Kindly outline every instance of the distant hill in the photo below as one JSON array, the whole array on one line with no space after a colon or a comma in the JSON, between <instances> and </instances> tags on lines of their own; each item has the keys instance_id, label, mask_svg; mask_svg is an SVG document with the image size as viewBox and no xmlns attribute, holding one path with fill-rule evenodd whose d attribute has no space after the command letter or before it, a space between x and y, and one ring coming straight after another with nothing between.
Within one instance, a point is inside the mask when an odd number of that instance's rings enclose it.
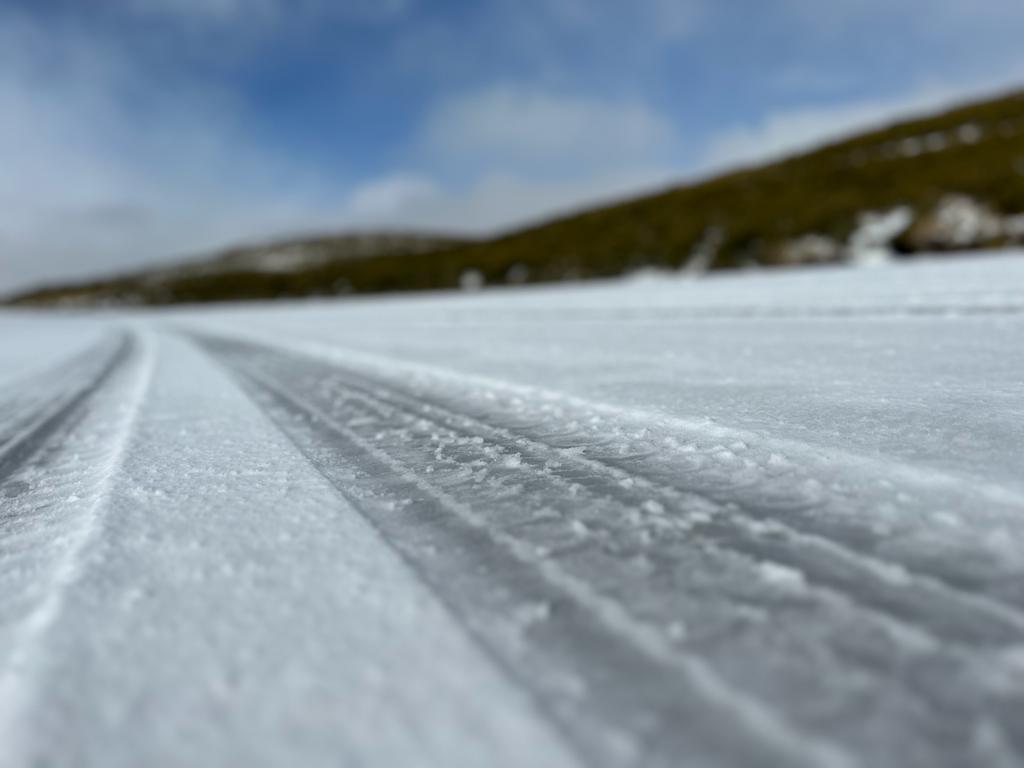
<instances>
[{"instance_id":1,"label":"distant hill","mask_svg":"<svg viewBox=\"0 0 1024 768\"><path fill-rule=\"evenodd\" d=\"M47 288L11 298L12 304L174 303L443 288L612 276L643 268L705 270L878 258L884 254L991 247L1024 241L1024 91L875 130L757 168L741 170L641 198L579 213L487 240L468 242L453 239L390 235L326 237L238 249L205 263L104 281ZM368 237L382 247L355 246Z\"/></svg>"},{"instance_id":2,"label":"distant hill","mask_svg":"<svg viewBox=\"0 0 1024 768\"><path fill-rule=\"evenodd\" d=\"M293 273L330 263L397 255L412 255L431 252L464 244L467 239L450 236L387 232L377 233L354 233L278 240L265 244L238 247L227 250L212 258L177 266L169 272L201 274L247 271L271 273Z\"/></svg>"},{"instance_id":3,"label":"distant hill","mask_svg":"<svg viewBox=\"0 0 1024 768\"><path fill-rule=\"evenodd\" d=\"M104 304L157 304L238 300L292 295L287 286L307 274L334 270L349 262L395 257L412 260L428 254L468 244L469 239L453 236L391 232L364 232L281 239L266 243L234 247L203 258L197 258L114 278L45 288L16 296L6 303L83 305ZM311 287L301 295L333 294L347 292L343 277L334 279Z\"/></svg>"}]
</instances>

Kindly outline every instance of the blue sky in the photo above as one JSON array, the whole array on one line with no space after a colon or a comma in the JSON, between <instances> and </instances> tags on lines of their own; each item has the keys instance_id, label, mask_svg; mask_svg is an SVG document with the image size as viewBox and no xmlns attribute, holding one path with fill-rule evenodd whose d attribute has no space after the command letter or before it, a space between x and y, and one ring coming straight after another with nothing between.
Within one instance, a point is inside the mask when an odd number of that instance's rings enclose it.
<instances>
[{"instance_id":1,"label":"blue sky","mask_svg":"<svg viewBox=\"0 0 1024 768\"><path fill-rule=\"evenodd\" d=\"M0 291L41 281L134 268L227 243L307 230L396 227L483 233L805 147L846 131L1024 83L1024 3L1014 0L241 0L0 0L0 284Z\"/></svg>"}]
</instances>

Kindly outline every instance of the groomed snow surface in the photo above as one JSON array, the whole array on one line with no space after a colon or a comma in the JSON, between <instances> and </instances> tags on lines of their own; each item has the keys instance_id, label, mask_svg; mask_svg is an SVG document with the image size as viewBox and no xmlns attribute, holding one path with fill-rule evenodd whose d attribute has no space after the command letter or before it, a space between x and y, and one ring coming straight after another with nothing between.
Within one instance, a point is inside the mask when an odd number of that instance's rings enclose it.
<instances>
[{"instance_id":1,"label":"groomed snow surface","mask_svg":"<svg viewBox=\"0 0 1024 768\"><path fill-rule=\"evenodd\" d=\"M95 315L16 312L0 314L0 767L32 766L813 766L1024 766L1024 253L862 268L826 268L690 280L652 277L584 286Z\"/></svg>"}]
</instances>

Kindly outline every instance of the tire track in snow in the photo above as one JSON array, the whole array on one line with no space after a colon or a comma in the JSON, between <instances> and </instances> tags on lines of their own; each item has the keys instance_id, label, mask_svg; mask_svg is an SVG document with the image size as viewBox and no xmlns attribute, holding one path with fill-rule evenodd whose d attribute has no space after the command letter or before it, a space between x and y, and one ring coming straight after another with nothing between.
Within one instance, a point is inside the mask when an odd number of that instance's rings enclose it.
<instances>
[{"instance_id":1,"label":"tire track in snow","mask_svg":"<svg viewBox=\"0 0 1024 768\"><path fill-rule=\"evenodd\" d=\"M701 469L679 471L678 465L670 465L671 475L649 464L657 449L630 448L632 455L599 449L631 438L626 434L597 437L579 427L559 432L558 421L579 425L580 417L559 415L546 425L543 418L528 418L526 424L508 424L510 415L501 413L492 399L484 398L490 410L482 414L469 401L454 404L443 400L437 392L409 392L395 383L331 362L331 383L342 384L347 392L361 393L372 404L401 410L412 417L433 422L440 428L475 436L519 455L547 474L572 480L572 470L582 471L590 485L632 507L650 498L683 514L694 501L705 502L715 511L715 519L706 521L699 514L695 526L706 538L717 540L755 558L779 562L840 591L872 585L866 607L913 620L928 632L970 644L1006 643L1024 635L1024 610L959 585L942 575L904 561L882 558L870 551L880 538L864 525L837 525L835 521L814 519L816 503L785 495L771 503L770 497L757 506L737 497L739 484L731 480L708 484L705 478L694 477ZM747 487L760 492L757 476L747 482ZM552 461L574 469L551 468Z\"/></svg>"},{"instance_id":2,"label":"tire track in snow","mask_svg":"<svg viewBox=\"0 0 1024 768\"><path fill-rule=\"evenodd\" d=\"M32 693L36 649L61 612L64 591L79 578L80 556L101 532L106 488L118 468L147 389L153 357L147 343L126 332L95 375L58 402L12 443L20 463L10 462L7 475L0 479L0 497L5 511L0 522L0 738L7 759L15 760L23 733L18 724Z\"/></svg>"},{"instance_id":3,"label":"tire track in snow","mask_svg":"<svg viewBox=\"0 0 1024 768\"><path fill-rule=\"evenodd\" d=\"M618 601L611 601L528 542L497 529L485 517L367 439L322 412L308 399L300 400L209 340L203 344L221 359L304 454L382 533L505 667L542 704L591 765L677 765L681 755L693 765L833 766L839 768L855 765L840 748L796 731L760 702L733 689L697 658L677 652L661 632L633 619ZM416 509L415 518L395 511L409 500Z\"/></svg>"},{"instance_id":4,"label":"tire track in snow","mask_svg":"<svg viewBox=\"0 0 1024 768\"><path fill-rule=\"evenodd\" d=\"M534 467L559 477L565 473L549 468L552 460L585 470L589 486L634 508L650 499L684 515L695 499L708 502L715 510L714 518L704 521L701 515L693 527L703 537L762 561L768 561L797 570L815 583L834 589L899 623L909 621L938 640L952 640L968 644L1004 644L1024 636L1024 612L987 597L960 589L932 573L915 571L901 564L881 559L830 536L785 521L785 505L760 509L729 498L734 489L696 492L682 483L646 471L642 463L654 453L641 453L630 456L600 455L602 444L573 431L563 433L561 448L556 436L541 434L537 423L511 429L495 426L466 412L458 412L434 399L418 400L387 383L335 366L336 376L346 389L363 394L372 408L375 402L406 412L411 418L428 420L440 428L480 437L512 453L526 454L532 450ZM864 595L865 585L872 589Z\"/></svg>"},{"instance_id":5,"label":"tire track in snow","mask_svg":"<svg viewBox=\"0 0 1024 768\"><path fill-rule=\"evenodd\" d=\"M965 644L997 645L1019 637L1024 627L1014 614L925 578L891 574L891 565L866 559L829 540L747 516L720 502L665 486L618 465L569 453L554 461L599 472L585 475L586 489L627 509L661 509L653 514L681 515L687 534L699 537L702 547L722 553L734 553L749 557L754 562L779 567L775 573L783 577L806 579L812 587L846 603L846 608L859 610L907 643L929 649L953 641ZM459 441L459 435L491 435L487 440L509 456L516 456L527 466L548 476L559 492L575 497L581 494L576 472L551 467L552 459L545 451L560 449L520 436L510 442L494 437L495 430L469 417L458 417L459 427L437 417L438 406L422 408L395 404L390 395L345 381L346 389L378 418L393 419L396 411L414 421L427 422ZM512 529L543 525L547 520L528 519L505 527ZM577 541L548 551L554 555L580 547ZM613 532L603 520L590 519L585 525ZM542 447L539 457L528 449Z\"/></svg>"},{"instance_id":6,"label":"tire track in snow","mask_svg":"<svg viewBox=\"0 0 1024 768\"><path fill-rule=\"evenodd\" d=\"M571 402L548 416L541 410L523 425L493 393L473 399L447 398L436 389L404 389L400 384L335 363L338 376L349 386L368 392L381 401L463 428L475 429L518 445L533 444L543 450L560 452L561 459L677 500L698 494L716 504L735 508L736 516L750 528L763 529L766 523L776 537L794 537L807 549L822 548L822 554L852 562L886 582L902 584L912 581L942 592L955 603L964 603L1000 624L1014 634L1024 630L1024 606L989 596L981 586L1001 586L1005 573L991 573L988 584L976 573L958 570L959 563L944 563L941 571L897 552L886 555L878 553L892 533L875 531L861 516L849 520L822 513L826 498L800 498L799 480L814 482L812 473L802 478L794 472L780 475L782 490L772 486L769 475L775 456L769 456L766 465L731 477L706 462L687 467L687 456L678 452L681 442L669 437L665 446L630 434L628 429L618 428L614 438L600 433L601 426L587 425L587 419L610 422L605 413L595 417ZM897 473L895 479L887 482L887 495L894 497L927 481L912 476L904 478ZM573 424L574 428L553 434L542 431L553 421ZM987 488L980 498L963 497L965 508L986 503ZM990 503L1005 506L1024 503L1024 499L1007 500L999 498ZM870 503L847 497L846 502L857 502L858 511L866 511ZM662 450L672 456L672 461L656 461ZM716 448L730 455L730 446L720 445ZM618 452L600 449L620 445ZM967 555L967 547L957 554Z\"/></svg>"},{"instance_id":7,"label":"tire track in snow","mask_svg":"<svg viewBox=\"0 0 1024 768\"><path fill-rule=\"evenodd\" d=\"M86 399L100 388L104 382L126 358L130 349L130 341L126 334L119 334L113 338L100 343L76 356L71 360L14 386L14 391L0 407L0 482L14 472L74 417Z\"/></svg>"},{"instance_id":8,"label":"tire track in snow","mask_svg":"<svg viewBox=\"0 0 1024 768\"><path fill-rule=\"evenodd\" d=\"M579 764L549 722L532 711L527 695L505 679L403 562L210 358L181 340L154 337L151 346L155 367L121 459L103 491L101 523L77 559L77 579L64 585L59 612L32 646L27 682L10 728L22 741L9 747L0 734L0 764L11 767L72 764L86 766L234 765L250 766L427 765L565 767Z\"/></svg>"},{"instance_id":9,"label":"tire track in snow","mask_svg":"<svg viewBox=\"0 0 1024 768\"><path fill-rule=\"evenodd\" d=\"M430 401L422 404L399 388L340 367L251 345L207 341L207 346L255 379L292 413L310 413L352 431L365 450L382 451L392 468L468 507L493 534L544 554L538 561L549 567L573 569L572 562L629 535L606 524L610 518L634 516L652 500L664 508L650 516L660 528L661 548L633 542L631 554L672 563L694 557L690 550L712 551L723 547L767 564L761 574L785 582L808 575L813 601L821 587L840 593L824 615L801 616L799 621L849 620L855 623L879 619L898 644L888 648L874 636L851 640L825 633L820 644L831 654L823 673L846 676L872 689L881 714L887 707L904 720L901 729L919 729L922 738L939 724L953 738L918 764L933 764L942 749L957 748L942 759L961 763L971 730L998 733L994 752L1010 754L1022 735L1014 719L1021 702L1019 686L1000 699L972 678L986 671L987 653L997 656L1022 638L1015 624L986 602L915 575L886 580L884 564L864 563L856 552L783 527L782 543L754 525L766 526L763 520L737 525L735 505L694 497L645 477L636 468L648 457L635 455L627 468L583 456L576 445L561 449L539 438L538 423L528 424L515 434ZM614 559L604 558L601 570L577 571L620 611L623 622L636 624L638 614L655 614L639 620L645 626L669 626L673 610L686 610L656 587L658 572L634 578L633 593L613 594L627 583L629 547L619 546ZM491 487L484 496L464 472L484 456L493 464L512 459L505 472L510 488ZM445 441L458 455L453 471L434 473L416 445L440 444L434 458L442 457ZM581 491L560 519L531 518L546 498L570 497L574 482ZM701 519L711 506L711 518L666 535L666 519L688 516L687 506ZM728 584L713 585L720 592L710 600L720 612L736 618L737 603L730 605ZM938 702L950 687L967 683L971 688L955 706ZM542 484L531 490L516 489L516 476ZM891 747L899 749L907 734L890 731ZM772 609L765 595L754 595L755 609ZM874 599L864 600L865 582L878 593ZM907 613L923 622L906 630ZM868 733L838 734L854 741ZM793 671L782 665L781 682ZM948 674L934 671L937 664L946 666ZM645 592L654 593L647 605L643 605ZM573 430L563 430L572 443Z\"/></svg>"}]
</instances>

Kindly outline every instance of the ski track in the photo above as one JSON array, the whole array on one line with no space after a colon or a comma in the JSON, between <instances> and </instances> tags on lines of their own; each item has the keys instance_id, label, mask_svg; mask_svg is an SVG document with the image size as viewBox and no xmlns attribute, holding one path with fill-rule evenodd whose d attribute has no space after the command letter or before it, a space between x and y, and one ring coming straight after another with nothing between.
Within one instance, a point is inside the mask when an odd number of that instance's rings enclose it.
<instances>
[{"instance_id":1,"label":"ski track","mask_svg":"<svg viewBox=\"0 0 1024 768\"><path fill-rule=\"evenodd\" d=\"M531 704L491 669L427 595L344 506L330 486L283 440L212 365L184 343L158 335L124 361L104 388L81 405L85 414L70 431L59 430L9 482L17 494L2 541L3 600L0 604L0 649L8 650L0 679L0 764L14 767L55 764L108 766L409 764L416 765L576 766L578 762L545 720L531 713ZM318 586L300 600L292 590L296 584ZM495 704L475 707L474 693Z\"/></svg>"},{"instance_id":2,"label":"ski track","mask_svg":"<svg viewBox=\"0 0 1024 768\"><path fill-rule=\"evenodd\" d=\"M1005 347L1020 335L1022 260L982 258L956 264L592 286L453 297L405 297L322 304L82 317L0 315L5 334L26 332L0 349L0 768L39 766L496 766L911 768L1024 766L1024 487L1015 475L1023 393L1019 353ZM753 362L757 380L735 382Z\"/></svg>"},{"instance_id":3,"label":"ski track","mask_svg":"<svg viewBox=\"0 0 1024 768\"><path fill-rule=\"evenodd\" d=\"M634 700L603 715L603 721L581 727L570 713L564 726L577 740L577 746L595 764L643 758L645 763L672 765L683 748L701 763L719 759L780 765L848 766L851 762L839 750L795 734L766 708L737 694L694 659L671 652L661 634L631 620L620 604L608 600L550 560L541 548L497 530L476 512L419 475L415 471L308 404L294 399L273 385L257 379L258 385L292 412L329 425L329 440L343 439L373 459L396 479L400 487L386 489L394 496L384 504L390 510L396 502L424 493L430 496L425 512L439 528L454 526L451 543L471 536L478 571L498 570L500 579L510 586L540 576L541 584L533 589L532 601L516 606L516 613L539 612L538 622L550 621L549 612L567 610L550 606L567 598L577 603L564 614L570 625L554 627L553 633L567 635L561 642L574 648L582 691L590 693L596 685L604 684L593 705L613 705L617 702L604 700L616 688L635 683L638 674L645 680L644 694L660 700L666 711L650 711ZM495 622L500 614L488 615L467 584L469 594L456 601L454 610L475 626L490 646L504 644L491 636L495 628L508 632ZM386 526L387 536L395 536L399 547L447 595L447 583L422 567L422 551L393 525ZM641 732L629 731L601 748L601 730L613 731L637 717L656 721ZM591 670L606 678L613 659L627 679L596 680L586 676ZM683 683L665 688L663 675L681 674ZM526 686L536 689L537 679L518 673ZM594 659L587 659L589 647L605 645ZM648 658L629 658L625 643ZM428 555L450 543L443 539L428 548ZM532 666L516 659L508 665L512 670ZM582 613L586 628L570 623ZM348 488L349 476L338 480L338 488ZM650 671L644 667L647 659L659 665ZM557 717L564 704L550 706ZM661 754L649 754L659 745L667 751ZM494 566L511 555L512 564ZM316 462L314 449L306 447L307 454ZM736 731L737 724L751 733L744 735ZM524 565L536 573L518 573ZM446 574L449 578L464 579L464 575Z\"/></svg>"},{"instance_id":4,"label":"ski track","mask_svg":"<svg viewBox=\"0 0 1024 768\"><path fill-rule=\"evenodd\" d=\"M66 363L13 387L10 395L0 402L0 480L10 475L72 417L88 396L100 388L106 379L129 353L131 341L128 337L120 335L88 349Z\"/></svg>"},{"instance_id":5,"label":"ski track","mask_svg":"<svg viewBox=\"0 0 1024 768\"><path fill-rule=\"evenodd\" d=\"M431 574L432 551L448 548L444 541L419 549L413 520L455 516L487 533L490 540L550 580L542 605L556 605L567 597L578 604L551 633L596 634L571 618L581 610L618 636L592 665L584 665L582 686L592 691L601 682L620 689L626 681L587 681L585 669L632 668L609 660L627 645L679 674L654 673L639 710L670 726L690 749L702 739L712 738L707 754L724 754L723 743L739 741L732 730L714 744L712 727L697 718L693 732L679 725L664 702L705 697L704 709L732 706L733 714L715 717L715 722L745 723L756 738L747 757L774 744L781 765L797 759L784 750L810 741L773 713L780 709L802 725L862 745L866 734L848 731L847 716L828 723L785 689L800 677L808 636L817 636L821 680L854 679L871 692L857 696L902 723L874 722L872 764L884 764L900 748L898 765L964 764L973 732L998 732L1003 757L1018 748L1021 691L986 691L989 679L1000 674L989 656L1018 646L1024 625L1016 609L870 557L821 536L749 516L721 487L713 499L646 478L643 455L633 457L628 468L582 455L574 418L565 422L560 447L536 433L536 419L520 410L515 416L532 423L512 433L471 416L471 402L455 413L421 392L411 399L397 388L324 362L248 344L207 339L203 343L240 373L287 431L294 432L296 418L322 425L319 435L293 438L315 463L322 444L340 440L373 457L382 466L365 474L404 476L404 488L368 486L367 495L391 497L382 509L362 502L362 508L445 595L452 579ZM728 599L747 580L760 578L795 588L803 611L776 604L783 621L765 620L768 627L746 633L735 628L748 603L768 610L779 596L755 591ZM800 636L787 638L771 663L761 665L760 701L742 691L752 680L725 681L742 652L785 636L784 623L801 622ZM658 729L628 728L623 740L665 750L646 759L670 765L682 745L657 738ZM712 599L673 580L668 591L660 583L672 570L718 572ZM844 764L849 759L836 744L819 744L820 754L807 745L803 754L812 764ZM672 641L674 620L708 633L712 641L677 648ZM935 700L936 679L952 687L978 678L958 706ZM582 744L593 743L593 730L630 722L623 711L587 713L605 723L583 729ZM458 612L488 626L478 599L465 591L453 596ZM913 756L905 743L908 728L917 728L935 743L914 745L922 754ZM726 640L701 625L710 622L735 636ZM329 477L339 459L318 462ZM657 563L652 572L634 568L638 560ZM346 475L335 483L351 495L351 479ZM947 668L926 678L920 672L939 665ZM487 396L493 424L503 421ZM434 501L413 503L418 491ZM569 645L595 647L593 638ZM784 519L784 504L769 511ZM536 668L512 659L512 668ZM856 626L865 638L846 636ZM549 417L545 429L561 428ZM544 620L555 623L554 608Z\"/></svg>"},{"instance_id":6,"label":"ski track","mask_svg":"<svg viewBox=\"0 0 1024 768\"><path fill-rule=\"evenodd\" d=\"M130 430L145 395L152 363L151 352L135 337L123 333L114 340L91 349L29 389L32 400L52 401L26 419L29 423L4 442L0 494L5 501L0 527L0 635L5 656L0 657L0 743L4 744L5 763L16 762L25 733L19 722L33 693L33 677L38 645L60 615L66 590L80 577L82 552L100 536L107 488L119 469ZM67 389L55 392L45 384L59 380Z\"/></svg>"}]
</instances>

